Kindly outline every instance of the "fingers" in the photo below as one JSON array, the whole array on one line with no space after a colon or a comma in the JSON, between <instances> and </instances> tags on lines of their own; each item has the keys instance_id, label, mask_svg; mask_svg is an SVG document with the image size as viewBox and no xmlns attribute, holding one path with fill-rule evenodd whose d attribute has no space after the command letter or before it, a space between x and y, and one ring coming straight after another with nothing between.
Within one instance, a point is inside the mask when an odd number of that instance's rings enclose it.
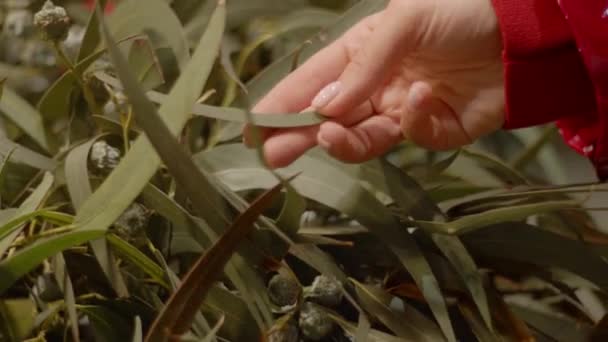
<instances>
[{"instance_id":1,"label":"fingers","mask_svg":"<svg viewBox=\"0 0 608 342\"><path fill-rule=\"evenodd\" d=\"M313 56L299 68L276 85L254 108L253 112L275 113L298 112L311 105L325 115L335 117L347 114L366 100L374 93L401 58L400 49L401 24L388 10L364 19L333 43ZM251 132L247 126L244 132L245 143L251 146ZM271 134L272 130L261 129L263 140Z\"/></svg>"},{"instance_id":2,"label":"fingers","mask_svg":"<svg viewBox=\"0 0 608 342\"><path fill-rule=\"evenodd\" d=\"M334 95L333 99L321 101L322 107L317 104L316 106L322 114L332 117L338 117L347 113L351 109L356 107L371 97L374 92L386 81L403 58L405 53L411 51L417 40L416 35L418 34L411 20L404 20L404 16L394 9L389 8L381 13L376 19L379 23L367 27L368 35L360 46L347 46L347 49L354 50L349 53L350 60L337 82L330 85L332 89L329 93Z\"/></svg>"},{"instance_id":3,"label":"fingers","mask_svg":"<svg viewBox=\"0 0 608 342\"><path fill-rule=\"evenodd\" d=\"M264 144L264 155L267 163L270 167L275 168L285 167L290 164L310 149L317 145L317 135L319 131L319 125L311 127L294 128L277 130L268 136ZM351 113L351 114L338 119L342 125L351 126L373 115L373 108L369 100Z\"/></svg>"},{"instance_id":4,"label":"fingers","mask_svg":"<svg viewBox=\"0 0 608 342\"><path fill-rule=\"evenodd\" d=\"M271 135L266 140L263 147L264 155L266 162L270 168L279 168L287 166L297 159L307 151L316 145L316 136L319 130L319 125L309 127L285 129Z\"/></svg>"},{"instance_id":5,"label":"fingers","mask_svg":"<svg viewBox=\"0 0 608 342\"><path fill-rule=\"evenodd\" d=\"M243 142L246 146L250 148L255 147L254 130L255 128L250 124L246 124L243 129ZM269 136L271 136L273 133L283 131L280 129L265 127L257 127L257 131L258 137L262 144ZM302 111L302 113L306 112L310 112L316 110L312 107L308 107ZM276 115L268 113L266 114L272 115Z\"/></svg>"},{"instance_id":6,"label":"fingers","mask_svg":"<svg viewBox=\"0 0 608 342\"><path fill-rule=\"evenodd\" d=\"M404 137L409 140L422 147L433 150L448 150L472 143L472 141L467 132L463 127L458 116L450 106L439 98L433 95L430 85L425 82L420 81L412 83L407 96L407 105L408 111L401 117L401 127Z\"/></svg>"},{"instance_id":7,"label":"fingers","mask_svg":"<svg viewBox=\"0 0 608 342\"><path fill-rule=\"evenodd\" d=\"M363 162L380 156L384 154L393 146L402 140L401 130L399 126L398 119L388 116L373 116L352 127L345 127L335 122L329 121L322 124L317 136L318 144L328 152L331 156L342 161L352 163Z\"/></svg>"},{"instance_id":8,"label":"fingers","mask_svg":"<svg viewBox=\"0 0 608 342\"><path fill-rule=\"evenodd\" d=\"M337 79L349 60L343 45L344 38L340 38L321 50L310 58L297 69L282 80L253 107L252 112L269 114L296 113L310 106L313 99L323 87ZM246 146L253 147L252 134L250 126L246 125L243 132L243 139ZM260 138L264 141L275 130L268 128L259 128Z\"/></svg>"},{"instance_id":9,"label":"fingers","mask_svg":"<svg viewBox=\"0 0 608 342\"><path fill-rule=\"evenodd\" d=\"M313 98L324 86L338 78L341 72L348 63L348 57L343 47L343 39L338 39L311 57L302 65L282 80L266 95L257 103L253 109L254 112L263 113L290 113L298 112L309 106Z\"/></svg>"}]
</instances>

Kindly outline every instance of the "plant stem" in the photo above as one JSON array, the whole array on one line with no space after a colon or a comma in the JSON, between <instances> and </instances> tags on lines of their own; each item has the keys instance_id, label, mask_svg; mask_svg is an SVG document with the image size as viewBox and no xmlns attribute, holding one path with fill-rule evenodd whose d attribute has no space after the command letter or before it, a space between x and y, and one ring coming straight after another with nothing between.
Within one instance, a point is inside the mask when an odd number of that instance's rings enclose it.
<instances>
[{"instance_id":1,"label":"plant stem","mask_svg":"<svg viewBox=\"0 0 608 342\"><path fill-rule=\"evenodd\" d=\"M101 112L98 107L94 96L92 91L86 83L84 79L83 73L78 70L70 60L63 49L58 41L52 43L58 57L65 66L72 74L83 91L83 95L92 114L100 114Z\"/></svg>"},{"instance_id":2,"label":"plant stem","mask_svg":"<svg viewBox=\"0 0 608 342\"><path fill-rule=\"evenodd\" d=\"M124 153L128 152L128 151L130 147L130 143L129 136L132 119L132 106L128 106L128 108L127 113L123 113L122 110L120 116L122 127L122 134L124 149Z\"/></svg>"},{"instance_id":3,"label":"plant stem","mask_svg":"<svg viewBox=\"0 0 608 342\"><path fill-rule=\"evenodd\" d=\"M535 141L525 149L517 156L513 160L510 164L515 170L520 170L527 166L536 157L540 151L546 144L550 142L557 130L555 127L551 126L545 129L536 141Z\"/></svg>"},{"instance_id":4,"label":"plant stem","mask_svg":"<svg viewBox=\"0 0 608 342\"><path fill-rule=\"evenodd\" d=\"M47 237L55 235L69 232L75 229L75 225L67 225L69 226L60 227L41 232L39 234L26 237L22 237L15 240L11 246L12 247L20 247L37 240L41 238Z\"/></svg>"}]
</instances>

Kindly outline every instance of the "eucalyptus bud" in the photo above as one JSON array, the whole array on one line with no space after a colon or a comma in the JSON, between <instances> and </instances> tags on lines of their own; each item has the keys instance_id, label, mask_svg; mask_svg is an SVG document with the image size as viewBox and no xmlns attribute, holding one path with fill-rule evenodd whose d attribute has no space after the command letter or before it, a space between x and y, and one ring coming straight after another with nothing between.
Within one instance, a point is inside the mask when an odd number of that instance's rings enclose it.
<instances>
[{"instance_id":1,"label":"eucalyptus bud","mask_svg":"<svg viewBox=\"0 0 608 342\"><path fill-rule=\"evenodd\" d=\"M334 327L334 323L327 313L323 311L319 307L314 304L307 302L302 307L299 317L299 326L302 336L309 340L316 341L320 341L329 335L332 331Z\"/></svg>"},{"instance_id":2,"label":"eucalyptus bud","mask_svg":"<svg viewBox=\"0 0 608 342\"><path fill-rule=\"evenodd\" d=\"M40 11L37 12L34 16L34 24L40 31L44 40L55 42L63 41L67 37L71 24L71 20L67 14L66 10L63 7L54 5L52 1L47 0L44 4Z\"/></svg>"},{"instance_id":3,"label":"eucalyptus bud","mask_svg":"<svg viewBox=\"0 0 608 342\"><path fill-rule=\"evenodd\" d=\"M117 148L110 145L104 140L101 140L94 143L91 149L89 159L94 169L100 173L106 173L112 170L119 164L121 156L121 151Z\"/></svg>"},{"instance_id":4,"label":"eucalyptus bud","mask_svg":"<svg viewBox=\"0 0 608 342\"><path fill-rule=\"evenodd\" d=\"M268 284L268 290L269 296L272 302L278 306L282 307L291 306L295 305L297 303L301 290L300 286L296 280L291 277L286 276L279 274L275 274L270 280Z\"/></svg>"},{"instance_id":5,"label":"eucalyptus bud","mask_svg":"<svg viewBox=\"0 0 608 342\"><path fill-rule=\"evenodd\" d=\"M335 278L322 275L318 275L314 280L305 297L309 300L328 307L334 307L340 304L343 298L343 286L341 282Z\"/></svg>"},{"instance_id":6,"label":"eucalyptus bud","mask_svg":"<svg viewBox=\"0 0 608 342\"><path fill-rule=\"evenodd\" d=\"M130 205L121 215L117 220L115 224L117 230L119 234L128 237L136 237L144 230L147 225L149 217L149 210L141 204L135 202Z\"/></svg>"}]
</instances>

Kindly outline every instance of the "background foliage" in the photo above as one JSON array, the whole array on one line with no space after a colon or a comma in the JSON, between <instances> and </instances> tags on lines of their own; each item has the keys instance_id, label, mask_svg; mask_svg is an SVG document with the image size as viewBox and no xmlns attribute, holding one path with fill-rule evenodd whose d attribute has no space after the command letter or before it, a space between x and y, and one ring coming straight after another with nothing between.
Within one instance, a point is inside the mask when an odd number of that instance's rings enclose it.
<instances>
[{"instance_id":1,"label":"background foliage","mask_svg":"<svg viewBox=\"0 0 608 342\"><path fill-rule=\"evenodd\" d=\"M582 341L605 338L608 239L592 214L604 208L588 206L589 196L606 191L602 184L573 183L565 167L564 152L553 126L514 132L500 132L458 152L432 153L405 142L381 159L358 165L341 164L315 149L289 167L272 173L262 164L256 150L246 149L240 142L241 125L250 120L262 126L285 127L313 125L324 119L312 113L274 117L248 113L248 108L288 72L359 19L382 8L384 0L244 0L212 1L122 0L110 15L92 12L80 1L56 1L66 8L73 22L66 40L57 45L41 40L31 18L43 1L3 1L3 29L0 38L0 75L4 76L0 110L0 341L158 341L173 340L196 341L457 341Z\"/></svg>"}]
</instances>

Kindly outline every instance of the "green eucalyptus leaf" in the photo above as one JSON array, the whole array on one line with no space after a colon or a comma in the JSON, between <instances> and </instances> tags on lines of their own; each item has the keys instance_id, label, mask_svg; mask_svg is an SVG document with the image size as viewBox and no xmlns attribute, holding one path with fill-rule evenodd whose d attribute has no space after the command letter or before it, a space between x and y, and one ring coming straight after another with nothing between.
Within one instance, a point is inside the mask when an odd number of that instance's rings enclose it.
<instances>
[{"instance_id":1,"label":"green eucalyptus leaf","mask_svg":"<svg viewBox=\"0 0 608 342\"><path fill-rule=\"evenodd\" d=\"M398 224L389 210L378 200L349 175L318 159L303 156L291 166L283 170L282 173L299 174L292 184L297 191L304 196L342 212L364 225L386 245L412 275L427 300L440 324L445 335L451 340L455 340L444 299L436 280L424 256L409 233ZM260 165L255 153L241 145L223 145L206 152L196 155L195 160L200 166L212 172L235 191L268 188L276 181L274 175L266 170Z\"/></svg>"},{"instance_id":2,"label":"green eucalyptus leaf","mask_svg":"<svg viewBox=\"0 0 608 342\"><path fill-rule=\"evenodd\" d=\"M604 289L608 288L608 277L605 271L607 265L604 259L598 255L582 241L572 239L552 233L534 226L519 222L507 222L490 226L472 233L464 235L462 239L467 248L475 258L493 258L501 260L509 260L541 266L559 268L569 271L586 279Z\"/></svg>"},{"instance_id":3,"label":"green eucalyptus leaf","mask_svg":"<svg viewBox=\"0 0 608 342\"><path fill-rule=\"evenodd\" d=\"M65 159L64 170L66 177L66 184L74 209L78 212L82 205L91 195L93 191L90 182L90 177L88 169L89 154L92 147L102 136L97 136L77 146L70 151ZM99 240L91 241L91 247L96 258L104 273L115 291L122 297L128 296L128 290L124 279L121 274L116 261L109 249L104 238Z\"/></svg>"},{"instance_id":4,"label":"green eucalyptus leaf","mask_svg":"<svg viewBox=\"0 0 608 342\"><path fill-rule=\"evenodd\" d=\"M71 99L72 95L78 84L77 77L72 71L68 70L55 81L45 92L39 101L37 107L45 121L51 121L61 118L65 118L69 117ZM107 51L104 49L98 49L91 53L80 61L73 67L77 74L81 74L85 71L99 58Z\"/></svg>"},{"instance_id":5,"label":"green eucalyptus leaf","mask_svg":"<svg viewBox=\"0 0 608 342\"><path fill-rule=\"evenodd\" d=\"M155 48L169 48L183 73L185 72L190 56L188 46L183 28L179 20L167 2L163 0L148 0L144 1L136 0L122 1L108 18L108 24L112 36L119 40L136 35L145 34L150 38Z\"/></svg>"},{"instance_id":6,"label":"green eucalyptus leaf","mask_svg":"<svg viewBox=\"0 0 608 342\"><path fill-rule=\"evenodd\" d=\"M0 111L2 114L13 122L37 143L39 147L48 152L52 151L54 147L52 142L45 130L43 123L41 114L31 105L14 91L5 85L2 96L0 100Z\"/></svg>"},{"instance_id":7,"label":"green eucalyptus leaf","mask_svg":"<svg viewBox=\"0 0 608 342\"><path fill-rule=\"evenodd\" d=\"M76 299L74 291L73 284L68 272L66 263L62 253L58 253L53 259L54 273L57 282L64 293L64 297L72 338L75 342L80 340L80 332L78 320L78 316L76 306Z\"/></svg>"},{"instance_id":8,"label":"green eucalyptus leaf","mask_svg":"<svg viewBox=\"0 0 608 342\"><path fill-rule=\"evenodd\" d=\"M406 340L417 341L438 341L442 340L441 334L438 336L436 332L428 332L424 330L423 326L415 324L411 319L405 319L391 309L390 304L390 294L384 293L382 289L376 288L363 284L351 279L351 281L355 286L358 297L363 308L378 319L398 336ZM378 296L389 296L387 300Z\"/></svg>"},{"instance_id":9,"label":"green eucalyptus leaf","mask_svg":"<svg viewBox=\"0 0 608 342\"><path fill-rule=\"evenodd\" d=\"M486 211L481 213L465 216L452 221L447 222L415 221L415 225L427 231L440 234L455 235L463 235L481 229L490 225L504 222L522 220L533 215L562 210L573 209L578 206L578 202L569 200L563 201L550 201L539 203L516 205Z\"/></svg>"},{"instance_id":10,"label":"green eucalyptus leaf","mask_svg":"<svg viewBox=\"0 0 608 342\"><path fill-rule=\"evenodd\" d=\"M165 273L163 269L155 263L143 253L135 247L115 234L110 234L106 237L108 242L112 247L122 258L122 259L132 263L153 279L156 283L160 284L166 288L169 288Z\"/></svg>"},{"instance_id":11,"label":"green eucalyptus leaf","mask_svg":"<svg viewBox=\"0 0 608 342\"><path fill-rule=\"evenodd\" d=\"M101 38L99 31L99 25L98 20L94 12L91 12L88 19L83 38L79 51L77 59L78 63L83 60L95 51L96 47L100 44ZM95 6L99 6L102 8L106 7L107 0L96 0Z\"/></svg>"},{"instance_id":12,"label":"green eucalyptus leaf","mask_svg":"<svg viewBox=\"0 0 608 342\"><path fill-rule=\"evenodd\" d=\"M0 228L0 258L10 246L14 240L22 231L24 222L21 218L25 216L26 218L42 204L48 195L54 182L54 178L48 171L44 176L41 182L28 198L23 202L15 213L13 217L3 224Z\"/></svg>"}]
</instances>

